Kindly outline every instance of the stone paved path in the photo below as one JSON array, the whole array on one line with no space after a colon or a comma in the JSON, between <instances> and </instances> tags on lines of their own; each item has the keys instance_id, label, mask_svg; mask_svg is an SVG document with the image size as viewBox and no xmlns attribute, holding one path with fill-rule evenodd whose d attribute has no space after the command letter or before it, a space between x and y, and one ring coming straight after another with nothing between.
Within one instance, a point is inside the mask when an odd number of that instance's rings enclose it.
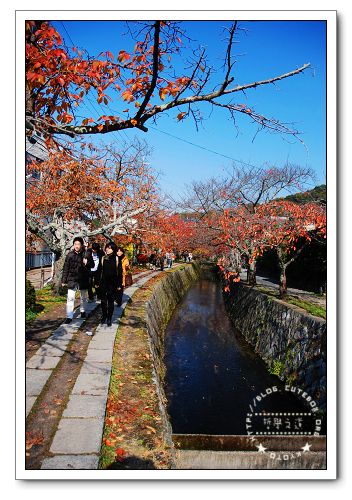
<instances>
[{"instance_id":1,"label":"stone paved path","mask_svg":"<svg viewBox=\"0 0 352 500\"><path fill-rule=\"evenodd\" d=\"M66 348L73 336L85 321L85 318L80 318L80 314L79 307L77 307L74 314L74 319L72 323L68 324L61 324L29 360L26 364L26 415L27 417L37 398L41 393L45 385L51 374L56 367L66 350ZM150 277L150 270L133 276L137 283L127 289L125 294L124 301L129 300L130 296L130 292L140 285L142 279L146 276ZM92 303L87 303L87 316L101 303L97 301ZM120 313L124 309L125 303L120 310Z\"/></svg>"},{"instance_id":2,"label":"stone paved path","mask_svg":"<svg viewBox=\"0 0 352 500\"><path fill-rule=\"evenodd\" d=\"M86 356L64 412L60 421L49 451L53 456L44 460L41 469L96 469L98 465L104 422L105 410L110 379L113 348L119 320L126 305L137 289L154 276L159 275L160 271L148 272L138 274L133 278L137 280L131 287L125 289L122 307L115 306L111 327L99 324L89 344ZM33 405L62 356L74 333L78 330L85 320L80 318L77 309L72 323L68 325L64 324L54 331L48 340L26 364L26 416L30 411ZM97 307L98 303L88 303L88 313Z\"/></svg>"}]
</instances>

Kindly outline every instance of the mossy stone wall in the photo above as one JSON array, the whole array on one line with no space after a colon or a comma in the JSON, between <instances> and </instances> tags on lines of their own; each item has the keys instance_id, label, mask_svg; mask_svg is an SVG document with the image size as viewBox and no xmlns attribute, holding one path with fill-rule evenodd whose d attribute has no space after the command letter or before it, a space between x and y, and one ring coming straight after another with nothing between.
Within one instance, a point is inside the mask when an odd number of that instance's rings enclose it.
<instances>
[{"instance_id":1,"label":"mossy stone wall","mask_svg":"<svg viewBox=\"0 0 352 500\"><path fill-rule=\"evenodd\" d=\"M160 413L164 430L164 436L167 442L172 446L172 430L167 411L167 401L163 386L163 382L166 370L163 360L164 356L164 335L167 324L174 310L192 284L199 278L202 271L200 266L196 262L191 265L186 265L176 269L175 271L166 273L162 280L156 284L151 295L148 299L145 309L145 321L148 331L149 343L153 361L153 377L155 381L159 398Z\"/></svg>"},{"instance_id":2,"label":"mossy stone wall","mask_svg":"<svg viewBox=\"0 0 352 500\"><path fill-rule=\"evenodd\" d=\"M268 365L268 369L290 384L298 386L307 391L315 400L321 409L325 409L326 405L326 341L327 329L325 320L305 313L301 310L269 296L245 284L239 283L232 283L229 293L224 294L227 311L234 326Z\"/></svg>"}]
</instances>

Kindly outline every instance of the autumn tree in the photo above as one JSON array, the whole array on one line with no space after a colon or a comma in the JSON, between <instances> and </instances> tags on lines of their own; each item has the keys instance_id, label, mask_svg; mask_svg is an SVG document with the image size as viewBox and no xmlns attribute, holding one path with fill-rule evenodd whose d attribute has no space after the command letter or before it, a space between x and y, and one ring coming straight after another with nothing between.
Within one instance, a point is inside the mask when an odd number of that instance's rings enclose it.
<instances>
[{"instance_id":1,"label":"autumn tree","mask_svg":"<svg viewBox=\"0 0 352 500\"><path fill-rule=\"evenodd\" d=\"M187 220L178 213L174 213L165 207L152 207L152 213L147 211L141 214L140 218L145 220L137 227L133 233L139 237L142 241L144 246L152 253L156 249L163 253L170 251L181 252L193 249L195 234L195 226L194 221Z\"/></svg>"},{"instance_id":2,"label":"autumn tree","mask_svg":"<svg viewBox=\"0 0 352 500\"><path fill-rule=\"evenodd\" d=\"M108 50L96 56L90 55L85 51L72 46L70 51L63 42L62 37L49 21L26 21L26 122L29 133L34 129L49 137L69 136L73 137L89 134L103 134L135 127L147 133L149 121L155 123L159 116L174 110L177 121L192 117L197 127L203 117L200 107L204 103L211 107L219 107L228 113L236 127L236 116L245 115L260 128L298 137L300 132L274 118L265 116L248 105L234 100L235 96L303 73L311 65L307 63L281 74L266 76L244 84L235 83L234 68L236 60L232 51L240 28L236 21L226 30L227 41L224 47L223 76L219 78L220 71L209 64L205 48L192 46L191 40L184 31L182 22L160 21L129 23L128 29L135 48L128 52L122 47L117 52ZM103 113L98 119L88 116L81 106L86 98L91 98L99 104L114 105L114 110L123 103L125 108L118 112ZM182 59L186 43L190 47L188 60Z\"/></svg>"},{"instance_id":3,"label":"autumn tree","mask_svg":"<svg viewBox=\"0 0 352 500\"><path fill-rule=\"evenodd\" d=\"M50 152L48 160L41 162L32 162L27 167L26 210L26 222L28 230L34 235L44 241L56 257L55 272L55 285L57 289L60 284L61 271L66 253L72 246L73 239L76 235L91 239L101 235L109 239L118 231L125 233L132 230L137 223L137 217L148 209L157 199L154 175L141 156L137 159L138 154L134 150L131 157L125 152L119 153L121 161L117 162L112 150L103 152L97 151L89 157L84 151L73 156L64 151ZM137 144L137 151L141 151Z\"/></svg>"},{"instance_id":4,"label":"autumn tree","mask_svg":"<svg viewBox=\"0 0 352 500\"><path fill-rule=\"evenodd\" d=\"M266 165L262 167L246 167L233 165L232 169L223 177L213 177L205 181L195 181L188 189L181 202L181 206L196 213L204 226L213 231L214 235L212 242L214 246L223 245L228 248L227 255L230 265L238 271L240 267L242 257L246 258L248 265L247 282L253 286L256 282L256 262L257 250L261 235L262 226L257 214L257 210L261 205L269 202L285 192L293 192L303 188L313 177L312 170L292 164L287 164L282 167L271 165Z\"/></svg>"},{"instance_id":5,"label":"autumn tree","mask_svg":"<svg viewBox=\"0 0 352 500\"><path fill-rule=\"evenodd\" d=\"M280 297L284 297L287 293L287 284L286 273L287 269L297 258L305 247L314 239L323 243L326 237L326 207L318 203L311 203L299 204L285 200L275 201L262 205L258 208L257 215L259 223L262 225L261 238L257 246L256 255L260 255L267 249L274 249L277 255L280 272L279 283L279 293Z\"/></svg>"}]
</instances>

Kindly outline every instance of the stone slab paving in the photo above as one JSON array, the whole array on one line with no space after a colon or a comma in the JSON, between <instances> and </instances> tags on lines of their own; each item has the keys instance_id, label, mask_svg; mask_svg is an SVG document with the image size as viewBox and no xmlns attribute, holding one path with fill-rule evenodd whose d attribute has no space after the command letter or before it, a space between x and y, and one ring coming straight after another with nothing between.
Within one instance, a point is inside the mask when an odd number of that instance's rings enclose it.
<instances>
[{"instance_id":1,"label":"stone slab paving","mask_svg":"<svg viewBox=\"0 0 352 500\"><path fill-rule=\"evenodd\" d=\"M26 396L37 396L41 393L42 389L50 376L53 370L41 370L26 368Z\"/></svg>"},{"instance_id":2,"label":"stone slab paving","mask_svg":"<svg viewBox=\"0 0 352 500\"><path fill-rule=\"evenodd\" d=\"M113 350L119 320L125 307L136 290L154 276L160 274L160 270L153 272L148 271L146 276L137 275L139 281L127 289L123 297L122 307L115 307L111 327L104 325L99 325L88 347L86 357L82 365L81 370L71 394L69 401L60 421L58 428L49 451L56 456L44 460L41 469L48 469L96 469L98 465L104 422L106 404L110 380Z\"/></svg>"},{"instance_id":3,"label":"stone slab paving","mask_svg":"<svg viewBox=\"0 0 352 500\"><path fill-rule=\"evenodd\" d=\"M92 362L110 362L111 360L111 351L108 349L89 349L88 347L86 359L87 363Z\"/></svg>"},{"instance_id":4,"label":"stone slab paving","mask_svg":"<svg viewBox=\"0 0 352 500\"><path fill-rule=\"evenodd\" d=\"M92 453L99 454L101 445L101 438L103 430L104 418L92 418L62 418L57 431L54 437L50 450L53 454L88 454Z\"/></svg>"},{"instance_id":5,"label":"stone slab paving","mask_svg":"<svg viewBox=\"0 0 352 500\"><path fill-rule=\"evenodd\" d=\"M87 373L106 373L104 372L110 373L110 363L108 362L104 363L96 362L88 362L85 360L82 365L80 373L82 374Z\"/></svg>"},{"instance_id":6,"label":"stone slab paving","mask_svg":"<svg viewBox=\"0 0 352 500\"><path fill-rule=\"evenodd\" d=\"M59 362L62 356L66 351L66 347L73 336L86 320L80 317L79 305L75 311L72 323L60 325L37 351L26 364L26 418L33 406L37 398L43 390L44 386L52 372ZM138 279L140 283L151 276L150 271L145 271L134 276L134 279ZM100 303L100 301L87 303L86 311L88 316ZM100 346L105 349L112 349L108 341L104 339ZM103 356L96 355L97 361L104 362ZM128 295L125 298L129 299L133 287L130 286ZM138 288L141 284L133 285ZM98 343L94 344L99 348ZM37 373L39 371L44 373Z\"/></svg>"},{"instance_id":7,"label":"stone slab paving","mask_svg":"<svg viewBox=\"0 0 352 500\"><path fill-rule=\"evenodd\" d=\"M106 399L105 395L79 395L71 394L68 404L63 414L63 417L76 418L85 418L90 417L103 418L105 414Z\"/></svg>"},{"instance_id":8,"label":"stone slab paving","mask_svg":"<svg viewBox=\"0 0 352 500\"><path fill-rule=\"evenodd\" d=\"M47 342L40 347L36 353L37 356L45 358L46 357L61 357L65 351L65 347L67 346L68 342L68 341L64 342L61 342L60 345L57 341L54 345L49 342Z\"/></svg>"},{"instance_id":9,"label":"stone slab paving","mask_svg":"<svg viewBox=\"0 0 352 500\"><path fill-rule=\"evenodd\" d=\"M70 324L63 324L58 327L49 338L26 363L26 415L27 417L37 398L41 393L54 368L56 367L65 351L68 344L74 334L86 319L78 317L80 314L79 310L75 310L74 321ZM91 311L93 307L88 307L87 312Z\"/></svg>"},{"instance_id":10,"label":"stone slab paving","mask_svg":"<svg viewBox=\"0 0 352 500\"><path fill-rule=\"evenodd\" d=\"M89 345L90 350L99 349L110 349L113 347L114 341L115 340L114 335L110 335L96 334L92 339Z\"/></svg>"},{"instance_id":11,"label":"stone slab paving","mask_svg":"<svg viewBox=\"0 0 352 500\"><path fill-rule=\"evenodd\" d=\"M31 357L31 359L27 362L26 367L28 368L42 370L50 370L54 369L57 365L61 358L61 355L60 357L56 356L51 356L35 355Z\"/></svg>"},{"instance_id":12,"label":"stone slab paving","mask_svg":"<svg viewBox=\"0 0 352 500\"><path fill-rule=\"evenodd\" d=\"M69 342L69 339L67 338L60 338L52 336L46 341L46 343L47 345L53 347L64 349L66 348ZM38 353L39 352L35 353L38 354Z\"/></svg>"},{"instance_id":13,"label":"stone slab paving","mask_svg":"<svg viewBox=\"0 0 352 500\"><path fill-rule=\"evenodd\" d=\"M110 372L103 374L92 373L84 374L80 374L77 379L72 391L72 394L82 395L87 394L96 396L107 394L110 378Z\"/></svg>"},{"instance_id":14,"label":"stone slab paving","mask_svg":"<svg viewBox=\"0 0 352 500\"><path fill-rule=\"evenodd\" d=\"M37 398L37 396L26 396L26 419L35 402Z\"/></svg>"},{"instance_id":15,"label":"stone slab paving","mask_svg":"<svg viewBox=\"0 0 352 500\"><path fill-rule=\"evenodd\" d=\"M59 455L52 458L46 459L44 460L41 468L44 469L58 470L65 469L87 469L89 470L98 468L99 457L96 455Z\"/></svg>"}]
</instances>

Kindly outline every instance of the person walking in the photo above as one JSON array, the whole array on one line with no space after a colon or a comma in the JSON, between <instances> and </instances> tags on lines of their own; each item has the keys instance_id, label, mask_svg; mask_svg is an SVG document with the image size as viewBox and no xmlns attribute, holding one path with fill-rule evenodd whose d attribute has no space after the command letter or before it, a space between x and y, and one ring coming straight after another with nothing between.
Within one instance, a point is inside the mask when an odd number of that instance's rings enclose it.
<instances>
[{"instance_id":1,"label":"person walking","mask_svg":"<svg viewBox=\"0 0 352 500\"><path fill-rule=\"evenodd\" d=\"M163 271L164 271L164 262L165 258L163 253L160 253L160 258L159 256L160 262L159 261L160 265L160 270Z\"/></svg>"},{"instance_id":2,"label":"person walking","mask_svg":"<svg viewBox=\"0 0 352 500\"><path fill-rule=\"evenodd\" d=\"M122 248L116 246L115 242L110 242L105 245L105 253L98 268L98 277L99 285L96 285L99 289L102 311L101 324L107 323L107 326L111 326L115 298L120 307L122 301L123 289L125 282L126 271L128 264L128 260L125 256Z\"/></svg>"},{"instance_id":3,"label":"person walking","mask_svg":"<svg viewBox=\"0 0 352 500\"><path fill-rule=\"evenodd\" d=\"M156 255L157 254L153 253L149 256L149 261L150 267L151 269L156 270Z\"/></svg>"},{"instance_id":4,"label":"person walking","mask_svg":"<svg viewBox=\"0 0 352 500\"><path fill-rule=\"evenodd\" d=\"M166 252L165 256L166 258L167 267L170 268L171 268L172 264L172 256L170 252Z\"/></svg>"},{"instance_id":5,"label":"person walking","mask_svg":"<svg viewBox=\"0 0 352 500\"><path fill-rule=\"evenodd\" d=\"M129 261L122 247L117 247L117 270L118 278L116 298L116 304L121 307L124 288L126 285L126 280L127 270L129 267Z\"/></svg>"},{"instance_id":6,"label":"person walking","mask_svg":"<svg viewBox=\"0 0 352 500\"><path fill-rule=\"evenodd\" d=\"M74 304L76 291L80 290L80 309L81 317L85 319L86 315L87 293L89 282L89 270L94 267L94 260L85 252L83 239L80 237L75 237L73 241L73 250L70 251L66 257L63 269L62 280L62 286L67 286L68 288L67 294L66 313L67 317L65 323L71 323L73 318Z\"/></svg>"},{"instance_id":7,"label":"person walking","mask_svg":"<svg viewBox=\"0 0 352 500\"><path fill-rule=\"evenodd\" d=\"M99 284L98 268L104 253L101 249L98 243L94 242L91 248L86 251L92 258L94 262L94 267L90 271L88 292L89 300L92 301L94 300L94 296L96 295L97 299L100 299L100 295L99 286L97 287ZM94 286L94 292L92 291Z\"/></svg>"}]
</instances>

